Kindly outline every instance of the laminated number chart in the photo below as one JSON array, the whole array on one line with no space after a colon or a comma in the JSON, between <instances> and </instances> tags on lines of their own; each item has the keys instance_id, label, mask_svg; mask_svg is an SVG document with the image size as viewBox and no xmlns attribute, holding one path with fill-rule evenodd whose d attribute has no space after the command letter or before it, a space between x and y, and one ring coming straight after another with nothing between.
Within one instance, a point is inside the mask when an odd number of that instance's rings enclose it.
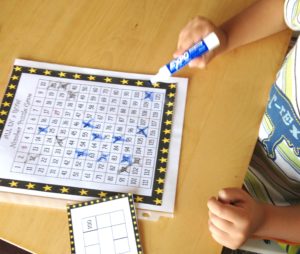
<instances>
[{"instance_id":1,"label":"laminated number chart","mask_svg":"<svg viewBox=\"0 0 300 254\"><path fill-rule=\"evenodd\" d=\"M98 197L103 198L119 192L135 194L135 201L139 203L157 206L162 206L167 173L176 91L176 83L161 83L151 84L148 80L122 73L103 71L92 71L88 69L47 64L22 60L16 60L10 80L1 105L0 114L1 137L0 144L0 162L2 166L0 174L0 185L4 187L37 191L46 196L50 193L88 197Z\"/></svg>"}]
</instances>

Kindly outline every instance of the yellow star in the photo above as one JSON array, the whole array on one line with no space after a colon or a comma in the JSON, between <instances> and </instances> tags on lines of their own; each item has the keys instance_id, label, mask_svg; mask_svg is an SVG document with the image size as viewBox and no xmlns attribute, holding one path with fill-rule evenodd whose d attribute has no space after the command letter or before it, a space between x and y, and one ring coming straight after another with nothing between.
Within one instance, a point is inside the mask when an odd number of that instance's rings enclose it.
<instances>
[{"instance_id":1,"label":"yellow star","mask_svg":"<svg viewBox=\"0 0 300 254\"><path fill-rule=\"evenodd\" d=\"M162 132L164 132L164 134L170 134L171 132L171 130L170 129L166 129Z\"/></svg>"},{"instance_id":2,"label":"yellow star","mask_svg":"<svg viewBox=\"0 0 300 254\"><path fill-rule=\"evenodd\" d=\"M168 102L167 105L169 107L173 106L175 104L172 102Z\"/></svg>"},{"instance_id":3,"label":"yellow star","mask_svg":"<svg viewBox=\"0 0 300 254\"><path fill-rule=\"evenodd\" d=\"M13 94L9 92L9 93L6 94L6 98L7 97L10 98L8 97L13 97Z\"/></svg>"},{"instance_id":4,"label":"yellow star","mask_svg":"<svg viewBox=\"0 0 300 254\"><path fill-rule=\"evenodd\" d=\"M108 77L107 77L103 80L107 83L111 83L112 82L112 78Z\"/></svg>"},{"instance_id":5,"label":"yellow star","mask_svg":"<svg viewBox=\"0 0 300 254\"><path fill-rule=\"evenodd\" d=\"M23 69L21 67L17 66L15 66L14 70L17 71L21 71Z\"/></svg>"},{"instance_id":6,"label":"yellow star","mask_svg":"<svg viewBox=\"0 0 300 254\"><path fill-rule=\"evenodd\" d=\"M158 188L154 191L158 194L162 194L163 193L163 189Z\"/></svg>"},{"instance_id":7,"label":"yellow star","mask_svg":"<svg viewBox=\"0 0 300 254\"><path fill-rule=\"evenodd\" d=\"M43 73L46 75L50 75L51 73L51 71L47 70L46 69Z\"/></svg>"},{"instance_id":8,"label":"yellow star","mask_svg":"<svg viewBox=\"0 0 300 254\"><path fill-rule=\"evenodd\" d=\"M166 120L165 123L167 125L171 125L172 123L172 121L168 120Z\"/></svg>"},{"instance_id":9,"label":"yellow star","mask_svg":"<svg viewBox=\"0 0 300 254\"><path fill-rule=\"evenodd\" d=\"M18 76L14 75L13 77L12 75L12 80L18 80L20 78Z\"/></svg>"},{"instance_id":10,"label":"yellow star","mask_svg":"<svg viewBox=\"0 0 300 254\"><path fill-rule=\"evenodd\" d=\"M139 80L134 83L138 86L142 86L143 84L143 82Z\"/></svg>"},{"instance_id":11,"label":"yellow star","mask_svg":"<svg viewBox=\"0 0 300 254\"><path fill-rule=\"evenodd\" d=\"M96 77L91 75L87 78L91 81L95 81L95 79Z\"/></svg>"},{"instance_id":12,"label":"yellow star","mask_svg":"<svg viewBox=\"0 0 300 254\"><path fill-rule=\"evenodd\" d=\"M167 162L167 158L162 157L158 160L162 163L166 163Z\"/></svg>"},{"instance_id":13,"label":"yellow star","mask_svg":"<svg viewBox=\"0 0 300 254\"><path fill-rule=\"evenodd\" d=\"M52 186L46 185L47 186L43 186L44 191L51 191L52 190Z\"/></svg>"},{"instance_id":14,"label":"yellow star","mask_svg":"<svg viewBox=\"0 0 300 254\"><path fill-rule=\"evenodd\" d=\"M160 184L164 183L164 179L160 178L155 181L159 182L157 183Z\"/></svg>"},{"instance_id":15,"label":"yellow star","mask_svg":"<svg viewBox=\"0 0 300 254\"><path fill-rule=\"evenodd\" d=\"M4 102L1 104L5 107L9 107L10 105L10 103L8 102Z\"/></svg>"},{"instance_id":16,"label":"yellow star","mask_svg":"<svg viewBox=\"0 0 300 254\"><path fill-rule=\"evenodd\" d=\"M98 196L100 196L102 198L106 197L107 195L108 194L102 191L99 193L98 192Z\"/></svg>"},{"instance_id":17,"label":"yellow star","mask_svg":"<svg viewBox=\"0 0 300 254\"><path fill-rule=\"evenodd\" d=\"M35 188L35 184L29 183L26 185L27 189L34 189Z\"/></svg>"},{"instance_id":18,"label":"yellow star","mask_svg":"<svg viewBox=\"0 0 300 254\"><path fill-rule=\"evenodd\" d=\"M169 110L167 111L166 112L167 115L172 115L173 113L174 112Z\"/></svg>"},{"instance_id":19,"label":"yellow star","mask_svg":"<svg viewBox=\"0 0 300 254\"><path fill-rule=\"evenodd\" d=\"M172 89L176 88L176 85L172 83L172 84L169 85L169 88Z\"/></svg>"},{"instance_id":20,"label":"yellow star","mask_svg":"<svg viewBox=\"0 0 300 254\"><path fill-rule=\"evenodd\" d=\"M66 73L62 72L61 71L58 75L61 77L66 77Z\"/></svg>"},{"instance_id":21,"label":"yellow star","mask_svg":"<svg viewBox=\"0 0 300 254\"><path fill-rule=\"evenodd\" d=\"M162 143L169 143L170 141L170 139L166 138L165 137L162 141L164 142Z\"/></svg>"},{"instance_id":22,"label":"yellow star","mask_svg":"<svg viewBox=\"0 0 300 254\"><path fill-rule=\"evenodd\" d=\"M136 195L135 202L139 203L137 202L142 202L143 201L143 197L137 196Z\"/></svg>"},{"instance_id":23,"label":"yellow star","mask_svg":"<svg viewBox=\"0 0 300 254\"><path fill-rule=\"evenodd\" d=\"M19 182L13 181L12 181L9 183L10 187L17 187L18 183Z\"/></svg>"},{"instance_id":24,"label":"yellow star","mask_svg":"<svg viewBox=\"0 0 300 254\"><path fill-rule=\"evenodd\" d=\"M4 124L4 120L2 119L0 119L0 124Z\"/></svg>"},{"instance_id":25,"label":"yellow star","mask_svg":"<svg viewBox=\"0 0 300 254\"><path fill-rule=\"evenodd\" d=\"M166 168L165 167L161 167L158 169L160 172L161 173L165 173L166 172Z\"/></svg>"},{"instance_id":26,"label":"yellow star","mask_svg":"<svg viewBox=\"0 0 300 254\"><path fill-rule=\"evenodd\" d=\"M168 149L164 148L160 150L163 154L168 153Z\"/></svg>"},{"instance_id":27,"label":"yellow star","mask_svg":"<svg viewBox=\"0 0 300 254\"><path fill-rule=\"evenodd\" d=\"M123 79L120 81L123 85L128 84L128 81L130 80Z\"/></svg>"},{"instance_id":28,"label":"yellow star","mask_svg":"<svg viewBox=\"0 0 300 254\"><path fill-rule=\"evenodd\" d=\"M154 83L151 85L155 88L160 87L160 84L158 83Z\"/></svg>"},{"instance_id":29,"label":"yellow star","mask_svg":"<svg viewBox=\"0 0 300 254\"><path fill-rule=\"evenodd\" d=\"M170 98L174 97L176 95L173 93L169 93L168 96Z\"/></svg>"},{"instance_id":30,"label":"yellow star","mask_svg":"<svg viewBox=\"0 0 300 254\"><path fill-rule=\"evenodd\" d=\"M16 85L10 84L9 87L9 89L13 90L11 89L16 89Z\"/></svg>"},{"instance_id":31,"label":"yellow star","mask_svg":"<svg viewBox=\"0 0 300 254\"><path fill-rule=\"evenodd\" d=\"M37 70L33 68L30 68L29 71L31 73L36 73Z\"/></svg>"},{"instance_id":32,"label":"yellow star","mask_svg":"<svg viewBox=\"0 0 300 254\"><path fill-rule=\"evenodd\" d=\"M3 117L3 115L7 115L8 112L4 110L3 110L1 111L0 112L0 113Z\"/></svg>"},{"instance_id":33,"label":"yellow star","mask_svg":"<svg viewBox=\"0 0 300 254\"><path fill-rule=\"evenodd\" d=\"M81 196L89 194L88 193L88 191L83 189L82 188L80 192L79 190L79 192Z\"/></svg>"},{"instance_id":34,"label":"yellow star","mask_svg":"<svg viewBox=\"0 0 300 254\"><path fill-rule=\"evenodd\" d=\"M161 205L162 204L162 200L158 199L157 197L154 201L156 205L160 205L159 204Z\"/></svg>"},{"instance_id":35,"label":"yellow star","mask_svg":"<svg viewBox=\"0 0 300 254\"><path fill-rule=\"evenodd\" d=\"M81 75L80 75L76 73L75 75L74 73L73 77L76 79L80 79Z\"/></svg>"},{"instance_id":36,"label":"yellow star","mask_svg":"<svg viewBox=\"0 0 300 254\"><path fill-rule=\"evenodd\" d=\"M61 193L68 193L69 192L69 188L63 187L60 189Z\"/></svg>"}]
</instances>

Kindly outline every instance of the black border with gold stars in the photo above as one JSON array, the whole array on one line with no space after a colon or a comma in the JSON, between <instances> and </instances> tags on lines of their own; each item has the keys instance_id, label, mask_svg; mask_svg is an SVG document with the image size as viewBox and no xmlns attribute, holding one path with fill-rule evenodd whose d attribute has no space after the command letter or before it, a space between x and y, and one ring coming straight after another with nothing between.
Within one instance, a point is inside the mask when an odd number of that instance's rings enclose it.
<instances>
[{"instance_id":1,"label":"black border with gold stars","mask_svg":"<svg viewBox=\"0 0 300 254\"><path fill-rule=\"evenodd\" d=\"M132 224L134 232L137 249L137 254L141 254L143 253L138 228L136 212L134 206L133 197L134 196L130 193L126 194L120 194L106 198L94 200L86 202L83 202L71 205L67 205L67 209L69 229L70 240L71 248L71 253L74 254L76 253L75 247L74 232L73 228L71 210L74 209L97 204L127 197L129 203L132 221Z\"/></svg>"},{"instance_id":2,"label":"black border with gold stars","mask_svg":"<svg viewBox=\"0 0 300 254\"><path fill-rule=\"evenodd\" d=\"M66 72L54 70L20 66L14 66L0 109L0 139L9 114L10 109L14 99L22 74L33 74L52 77L88 81L98 82L128 86L146 87L157 88L166 90L165 97L165 103L163 113L156 165L153 186L153 191L151 196L141 195L134 195L135 202L140 203L144 203L158 206L162 206L165 179L167 168L172 122L173 111L174 107L176 90L176 84L172 83L156 83L152 84L149 80L137 79L130 79L118 77L103 76L97 75L83 74L71 72ZM113 196L117 194L116 192L112 192L85 188L85 189L69 186L65 186L49 184L45 184L36 182L21 181L13 179L8 179L0 178L0 186L25 189L30 190L36 190L46 192L84 196L105 198L109 196Z\"/></svg>"}]
</instances>

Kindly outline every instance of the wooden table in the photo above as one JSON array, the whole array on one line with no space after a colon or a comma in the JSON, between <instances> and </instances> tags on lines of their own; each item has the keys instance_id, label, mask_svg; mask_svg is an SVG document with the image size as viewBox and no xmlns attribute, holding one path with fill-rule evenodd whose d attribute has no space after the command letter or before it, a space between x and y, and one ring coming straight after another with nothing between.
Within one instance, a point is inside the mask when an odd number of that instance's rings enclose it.
<instances>
[{"instance_id":1,"label":"wooden table","mask_svg":"<svg viewBox=\"0 0 300 254\"><path fill-rule=\"evenodd\" d=\"M175 218L163 218L157 222L139 221L142 242L145 253L208 253L212 254L220 253L221 246L214 242L210 236L207 225L208 220L206 202L209 197L216 194L220 188L228 186L240 186L242 182L255 143L269 88L284 57L289 39L290 32L284 32L227 54L215 60L204 71L185 69L178 76L190 77L189 86L175 210ZM97 0L93 1L65 0L34 1L2 0L0 4L0 93L2 98L14 59L19 58L120 71L155 74L160 66L170 59L175 48L179 31L191 18L199 14L207 17L219 24L255 1L253 0L210 0L160 0ZM47 254L70 253L66 214L64 210L42 208L0 203L0 237L6 238L38 253Z\"/></svg>"}]
</instances>

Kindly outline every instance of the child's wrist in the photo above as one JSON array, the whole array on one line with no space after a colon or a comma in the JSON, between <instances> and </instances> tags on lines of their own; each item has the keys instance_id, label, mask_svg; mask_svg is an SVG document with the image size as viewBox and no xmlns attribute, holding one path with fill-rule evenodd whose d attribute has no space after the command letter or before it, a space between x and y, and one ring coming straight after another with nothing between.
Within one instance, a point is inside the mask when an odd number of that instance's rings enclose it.
<instances>
[{"instance_id":1,"label":"child's wrist","mask_svg":"<svg viewBox=\"0 0 300 254\"><path fill-rule=\"evenodd\" d=\"M258 202L258 206L260 210L261 216L261 222L254 232L253 233L253 237L257 238L264 239L266 238L268 234L268 230L267 230L269 226L271 214L272 214L270 210L273 207L267 204L259 203Z\"/></svg>"},{"instance_id":2,"label":"child's wrist","mask_svg":"<svg viewBox=\"0 0 300 254\"><path fill-rule=\"evenodd\" d=\"M228 46L228 39L226 31L220 27L218 27L215 31L220 41L220 46L216 49L215 50L215 56L219 56L228 51L229 51Z\"/></svg>"}]
</instances>

